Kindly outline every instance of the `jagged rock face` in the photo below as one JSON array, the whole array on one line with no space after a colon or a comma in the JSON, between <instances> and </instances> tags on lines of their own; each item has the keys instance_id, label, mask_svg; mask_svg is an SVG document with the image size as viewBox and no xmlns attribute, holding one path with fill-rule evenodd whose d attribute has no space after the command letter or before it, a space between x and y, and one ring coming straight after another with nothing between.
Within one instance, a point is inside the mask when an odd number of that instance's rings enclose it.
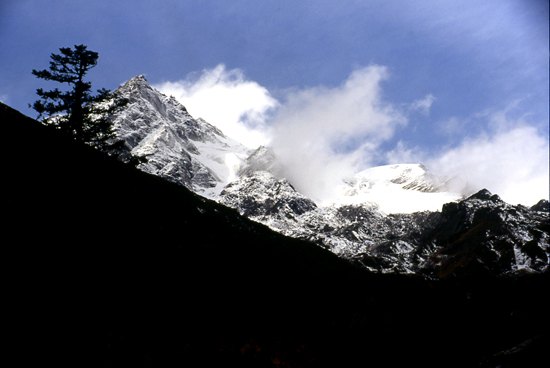
<instances>
[{"instance_id":1,"label":"jagged rock face","mask_svg":"<svg viewBox=\"0 0 550 368\"><path fill-rule=\"evenodd\" d=\"M299 193L295 189L286 179L277 178L274 173L274 169L276 162L275 154L271 148L261 146L252 152L238 172L238 178L225 186L219 197L220 203L235 208L243 215L254 220L265 224L281 232L296 222L299 216L317 208L316 204L310 199Z\"/></svg>"},{"instance_id":2,"label":"jagged rock face","mask_svg":"<svg viewBox=\"0 0 550 368\"><path fill-rule=\"evenodd\" d=\"M271 215L250 216L256 220L265 223L286 235L313 242L371 271L387 273L421 274L445 279L454 275L477 275L481 274L500 275L547 272L549 268L550 251L549 246L549 211L538 211L520 206L509 205L487 191L483 190L466 199L445 205L441 212L420 212L409 214L397 214L383 215L373 207L358 205L316 207L300 214L289 210L283 206L278 207L277 221L273 221ZM285 212L293 214L285 217ZM255 201L249 197L250 204Z\"/></svg>"},{"instance_id":3,"label":"jagged rock face","mask_svg":"<svg viewBox=\"0 0 550 368\"><path fill-rule=\"evenodd\" d=\"M242 177L238 180L228 184L220 195L220 202L226 205L237 209L242 215L263 223L275 228L288 226L287 222L295 222L297 217L306 212L311 211L317 207L314 202L297 192L286 179L278 179L272 174L266 171L258 171Z\"/></svg>"},{"instance_id":4,"label":"jagged rock face","mask_svg":"<svg viewBox=\"0 0 550 368\"><path fill-rule=\"evenodd\" d=\"M443 278L460 275L505 275L521 273L545 272L549 270L550 251L549 246L549 219L548 212L532 210L521 206L511 206L486 190L483 190L462 201L445 205L441 212L418 214L393 216L394 220L399 218L405 227L395 232L396 238L369 247L366 251L347 256L369 268L385 272L408 272L421 273ZM395 231L395 221L391 227Z\"/></svg>"},{"instance_id":5,"label":"jagged rock face","mask_svg":"<svg viewBox=\"0 0 550 368\"><path fill-rule=\"evenodd\" d=\"M422 212L411 214L398 214L384 215L375 208L364 205L347 205L341 206L318 207L295 218L292 222L288 221L283 227L280 223L278 229L286 235L313 242L372 271L381 272L415 273L419 270L419 266L434 250L429 248L419 250L416 238L434 223L438 216L437 212Z\"/></svg>"},{"instance_id":6,"label":"jagged rock face","mask_svg":"<svg viewBox=\"0 0 550 368\"><path fill-rule=\"evenodd\" d=\"M433 254L427 263L426 268L431 269L438 277L446 277L455 274L484 273L489 274L500 274L542 272L549 270L550 248L550 229L548 211L540 211L528 209L522 206L515 206L505 203L496 195L492 195L485 189L458 203L451 203L443 207L440 223L431 230L430 240L443 247Z\"/></svg>"},{"instance_id":7,"label":"jagged rock face","mask_svg":"<svg viewBox=\"0 0 550 368\"><path fill-rule=\"evenodd\" d=\"M140 165L141 170L154 174L183 185L194 191L201 193L218 186L224 181L210 166L211 161L223 161L226 153L235 152L244 156L249 150L228 138L218 129L200 118L194 119L183 106L172 97L168 97L153 89L142 75L133 78L117 90L120 97L128 99L129 103L122 112L115 116L114 123L116 134L125 141L127 150L134 156L143 156L147 158L147 163Z\"/></svg>"}]
</instances>

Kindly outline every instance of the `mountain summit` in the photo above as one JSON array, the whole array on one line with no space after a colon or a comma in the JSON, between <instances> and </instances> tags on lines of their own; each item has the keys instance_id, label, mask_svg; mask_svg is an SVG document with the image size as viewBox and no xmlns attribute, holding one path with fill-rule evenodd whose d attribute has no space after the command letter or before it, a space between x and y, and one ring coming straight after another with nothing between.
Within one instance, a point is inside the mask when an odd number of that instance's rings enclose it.
<instances>
[{"instance_id":1,"label":"mountain summit","mask_svg":"<svg viewBox=\"0 0 550 368\"><path fill-rule=\"evenodd\" d=\"M248 156L251 150L226 136L218 129L200 118L194 119L181 104L172 97L165 96L150 86L143 75L133 78L117 90L121 96L129 100L128 106L114 118L116 134L125 141L127 151L134 156L146 157L149 161L139 167L144 171L156 175L185 186L191 190L207 197L216 197L229 180L233 178L240 165Z\"/></svg>"}]
</instances>

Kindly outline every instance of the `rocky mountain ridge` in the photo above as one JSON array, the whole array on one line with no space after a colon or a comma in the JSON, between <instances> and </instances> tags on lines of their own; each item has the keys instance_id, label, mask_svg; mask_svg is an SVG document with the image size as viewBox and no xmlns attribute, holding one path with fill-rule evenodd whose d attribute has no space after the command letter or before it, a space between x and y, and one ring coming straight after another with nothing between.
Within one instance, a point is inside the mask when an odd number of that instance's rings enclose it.
<instances>
[{"instance_id":1,"label":"rocky mountain ridge","mask_svg":"<svg viewBox=\"0 0 550 368\"><path fill-rule=\"evenodd\" d=\"M545 272L549 269L548 205L543 203L531 209L507 204L484 190L464 199L449 189L453 183L430 173L423 165L394 165L369 169L342 184L341 201L328 205L320 206L296 190L289 181L276 175L276 156L272 149L265 147L250 149L227 137L218 129L201 119L194 119L181 104L153 89L141 75L128 82L117 91L130 101L125 110L115 117L115 125L130 154L148 157L148 162L139 168L185 186L195 192L238 210L242 215L264 224L285 235L313 242L372 271L387 273L422 274L437 277L443 277L474 272L491 272L500 276L525 272ZM383 213L388 204L380 202L383 198L391 198L391 205L403 208L421 202L437 210L403 213Z\"/></svg>"},{"instance_id":2,"label":"rocky mountain ridge","mask_svg":"<svg viewBox=\"0 0 550 368\"><path fill-rule=\"evenodd\" d=\"M237 161L248 157L250 149L227 137L218 129L200 118L194 119L185 108L172 97L168 97L155 90L149 85L144 76L140 75L132 79L117 90L118 94L129 101L125 109L114 118L114 126L118 137L124 140L127 151L132 155L147 158L147 163L140 165L141 170L156 175L185 186L189 189L208 197L214 195L219 184L226 181L231 174L231 166L226 164L229 155Z\"/></svg>"}]
</instances>

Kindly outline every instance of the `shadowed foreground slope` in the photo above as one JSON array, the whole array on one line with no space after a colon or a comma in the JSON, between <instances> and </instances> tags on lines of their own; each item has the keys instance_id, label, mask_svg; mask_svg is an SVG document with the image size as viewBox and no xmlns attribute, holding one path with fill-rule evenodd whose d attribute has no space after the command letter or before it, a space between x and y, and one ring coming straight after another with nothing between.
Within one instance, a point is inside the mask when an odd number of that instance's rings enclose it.
<instances>
[{"instance_id":1,"label":"shadowed foreground slope","mask_svg":"<svg viewBox=\"0 0 550 368\"><path fill-rule=\"evenodd\" d=\"M182 187L126 166L92 149L77 144L0 103L5 152L3 209L9 216L6 235L10 269L18 282L12 282L19 311L32 321L30 329L42 329L37 344L50 344L48 360L66 360L67 343L84 340L89 352L71 362L77 366L91 360L107 366L341 367L356 366L399 366L417 364L425 366L529 366L541 358L548 341L546 310L547 279L543 276L504 280L487 278L471 280L460 279L430 283L417 278L369 274L315 245L284 237L242 217L237 212L197 196Z\"/></svg>"}]
</instances>

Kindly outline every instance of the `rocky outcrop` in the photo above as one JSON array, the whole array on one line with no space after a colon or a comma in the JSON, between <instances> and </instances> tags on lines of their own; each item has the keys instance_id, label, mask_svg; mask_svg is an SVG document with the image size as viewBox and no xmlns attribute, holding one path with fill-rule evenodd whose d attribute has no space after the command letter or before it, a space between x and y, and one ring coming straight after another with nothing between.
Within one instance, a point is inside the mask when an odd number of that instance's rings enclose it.
<instances>
[{"instance_id":1,"label":"rocky outcrop","mask_svg":"<svg viewBox=\"0 0 550 368\"><path fill-rule=\"evenodd\" d=\"M393 239L373 245L365 251L349 255L353 259L369 268L376 269L382 272L394 271L399 272L406 271L428 275L440 278L469 275L509 275L525 273L541 273L549 270L550 248L550 228L548 211L538 211L505 203L497 196L484 189L462 201L446 204L440 212L408 215L411 217L398 216L406 226L391 232L398 235ZM395 223L390 229L396 229Z\"/></svg>"},{"instance_id":2,"label":"rocky outcrop","mask_svg":"<svg viewBox=\"0 0 550 368\"><path fill-rule=\"evenodd\" d=\"M297 218L301 215L316 208L316 204L306 197L297 192L286 179L278 179L271 173L264 171L249 174L227 185L220 195L220 202L230 207L236 208L242 215L266 224L273 228L281 230L289 226L288 222L297 222Z\"/></svg>"}]
</instances>

